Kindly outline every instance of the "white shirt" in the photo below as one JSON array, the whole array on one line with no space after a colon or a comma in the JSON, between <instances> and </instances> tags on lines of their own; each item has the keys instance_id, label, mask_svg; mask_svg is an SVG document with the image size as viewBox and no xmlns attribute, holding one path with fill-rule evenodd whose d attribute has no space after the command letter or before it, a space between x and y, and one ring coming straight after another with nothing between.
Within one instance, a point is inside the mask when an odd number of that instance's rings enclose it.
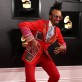
<instances>
[{"instance_id":1,"label":"white shirt","mask_svg":"<svg viewBox=\"0 0 82 82\"><path fill-rule=\"evenodd\" d=\"M54 30L55 26L52 25L51 21L49 21L49 25L47 26L49 26L46 37L46 40L49 40L54 34Z\"/></svg>"}]
</instances>

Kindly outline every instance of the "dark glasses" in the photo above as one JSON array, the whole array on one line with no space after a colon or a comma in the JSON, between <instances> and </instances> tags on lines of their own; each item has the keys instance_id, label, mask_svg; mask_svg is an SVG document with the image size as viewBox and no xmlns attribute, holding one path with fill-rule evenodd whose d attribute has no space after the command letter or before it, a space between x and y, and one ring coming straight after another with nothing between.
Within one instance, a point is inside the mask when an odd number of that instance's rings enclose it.
<instances>
[{"instance_id":1,"label":"dark glasses","mask_svg":"<svg viewBox=\"0 0 82 82\"><path fill-rule=\"evenodd\" d=\"M58 17L60 21L61 20L64 18L61 16L55 15L51 15L53 16L53 18L57 19Z\"/></svg>"}]
</instances>

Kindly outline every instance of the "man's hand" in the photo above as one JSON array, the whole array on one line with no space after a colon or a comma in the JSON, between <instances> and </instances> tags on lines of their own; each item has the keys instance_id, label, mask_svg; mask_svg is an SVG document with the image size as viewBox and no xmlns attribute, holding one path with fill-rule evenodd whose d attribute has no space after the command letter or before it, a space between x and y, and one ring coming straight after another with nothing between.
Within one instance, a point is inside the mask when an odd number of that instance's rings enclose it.
<instances>
[{"instance_id":1,"label":"man's hand","mask_svg":"<svg viewBox=\"0 0 82 82\"><path fill-rule=\"evenodd\" d=\"M41 46L40 45L38 41L34 39L33 40L29 42L31 46L32 46L34 50L39 50Z\"/></svg>"},{"instance_id":2,"label":"man's hand","mask_svg":"<svg viewBox=\"0 0 82 82\"><path fill-rule=\"evenodd\" d=\"M66 52L66 48L62 45L60 47L56 47L54 51L55 54L64 53Z\"/></svg>"}]
</instances>

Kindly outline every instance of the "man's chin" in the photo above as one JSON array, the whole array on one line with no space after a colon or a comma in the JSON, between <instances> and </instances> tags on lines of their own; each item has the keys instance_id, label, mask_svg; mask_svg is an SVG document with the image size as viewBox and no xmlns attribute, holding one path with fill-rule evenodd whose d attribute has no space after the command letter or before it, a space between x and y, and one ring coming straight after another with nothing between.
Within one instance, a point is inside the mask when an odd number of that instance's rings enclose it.
<instances>
[{"instance_id":1,"label":"man's chin","mask_svg":"<svg viewBox=\"0 0 82 82\"><path fill-rule=\"evenodd\" d=\"M54 22L58 24L59 22L60 21L56 21Z\"/></svg>"},{"instance_id":2,"label":"man's chin","mask_svg":"<svg viewBox=\"0 0 82 82\"><path fill-rule=\"evenodd\" d=\"M56 22L55 25L59 25L59 22Z\"/></svg>"}]
</instances>

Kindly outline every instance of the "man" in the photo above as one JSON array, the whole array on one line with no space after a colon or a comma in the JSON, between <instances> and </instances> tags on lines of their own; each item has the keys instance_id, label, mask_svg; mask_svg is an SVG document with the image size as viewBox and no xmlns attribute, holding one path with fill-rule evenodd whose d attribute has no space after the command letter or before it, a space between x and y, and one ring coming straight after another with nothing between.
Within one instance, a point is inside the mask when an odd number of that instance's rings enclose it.
<instances>
[{"instance_id":1,"label":"man","mask_svg":"<svg viewBox=\"0 0 82 82\"><path fill-rule=\"evenodd\" d=\"M22 57L22 58L25 63L25 68L26 78L26 82L36 82L35 77L35 68L37 64L40 64L42 68L46 71L49 76L49 78L48 82L58 82L58 81L60 77L60 75L58 71L56 66L50 56L48 52L48 47L52 44L57 40L59 45L59 47L54 48L54 52L57 56L58 53L61 53L65 51L66 49L66 44L64 40L60 31L60 30L57 25L58 25L58 23L62 20L61 7L61 3L57 2L55 2L55 3L51 8L49 14L49 20L39 20L28 22L29 21L19 23L19 26L21 31L23 35L23 36L28 44L27 45L24 53ZM31 48L34 53L32 53L28 50L30 50L29 46L29 44ZM32 57L30 56L35 55Z\"/></svg>"}]
</instances>

